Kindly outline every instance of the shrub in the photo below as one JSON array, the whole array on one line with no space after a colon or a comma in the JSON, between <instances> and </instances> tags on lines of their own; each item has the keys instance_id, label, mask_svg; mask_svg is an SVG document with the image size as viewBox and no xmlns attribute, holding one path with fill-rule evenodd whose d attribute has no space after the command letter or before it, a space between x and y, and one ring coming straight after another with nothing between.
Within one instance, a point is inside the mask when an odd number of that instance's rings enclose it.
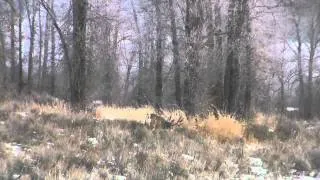
<instances>
[{"instance_id":1,"label":"shrub","mask_svg":"<svg viewBox=\"0 0 320 180\"><path fill-rule=\"evenodd\" d=\"M249 124L246 129L245 131L245 135L247 139L254 138L258 140L259 141L263 141L272 139L274 134L270 130L268 126L264 125L253 124Z\"/></svg>"},{"instance_id":2,"label":"shrub","mask_svg":"<svg viewBox=\"0 0 320 180\"><path fill-rule=\"evenodd\" d=\"M295 122L289 121L282 121L278 123L275 131L277 135L278 138L283 141L289 140L289 139L297 137L297 136L300 131L299 127Z\"/></svg>"}]
</instances>

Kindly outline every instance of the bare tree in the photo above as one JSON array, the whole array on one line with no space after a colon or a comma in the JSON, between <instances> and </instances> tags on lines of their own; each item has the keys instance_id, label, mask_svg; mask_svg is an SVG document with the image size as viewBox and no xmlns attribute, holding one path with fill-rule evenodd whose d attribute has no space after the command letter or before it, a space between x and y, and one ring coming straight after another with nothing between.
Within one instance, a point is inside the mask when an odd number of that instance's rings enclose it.
<instances>
[{"instance_id":1,"label":"bare tree","mask_svg":"<svg viewBox=\"0 0 320 180\"><path fill-rule=\"evenodd\" d=\"M42 67L41 80L41 89L44 90L48 90L48 63L49 51L49 47L50 29L50 15L47 11L46 18L45 28L44 37L44 51ZM52 21L52 18L51 19Z\"/></svg>"},{"instance_id":2,"label":"bare tree","mask_svg":"<svg viewBox=\"0 0 320 180\"><path fill-rule=\"evenodd\" d=\"M307 119L311 119L313 116L312 110L313 104L313 79L314 61L315 57L317 48L320 40L319 38L320 32L319 33L320 23L316 21L320 20L316 17L320 14L320 10L316 8L312 8L311 16L309 22L309 27L308 38L310 46L309 56L308 67L308 79L307 92L307 96L305 105L306 105L305 111L306 115L305 113Z\"/></svg>"},{"instance_id":3,"label":"bare tree","mask_svg":"<svg viewBox=\"0 0 320 180\"><path fill-rule=\"evenodd\" d=\"M51 29L51 76L50 91L53 96L55 93L56 85L55 85L56 67L55 52L56 47L55 34L55 28L52 22ZM54 0L52 0L51 3L52 3L51 6L52 11L54 12Z\"/></svg>"},{"instance_id":4,"label":"bare tree","mask_svg":"<svg viewBox=\"0 0 320 180\"><path fill-rule=\"evenodd\" d=\"M138 105L142 105L143 99L143 87L142 89L143 83L142 84L143 78L143 61L142 44L142 40L141 31L139 25L138 16L135 7L133 3L133 1L131 1L131 5L132 5L134 19L136 27L136 28L138 35L138 74L137 91L137 101Z\"/></svg>"},{"instance_id":5,"label":"bare tree","mask_svg":"<svg viewBox=\"0 0 320 180\"><path fill-rule=\"evenodd\" d=\"M185 71L184 92L184 107L188 113L188 114L193 115L196 113L196 98L198 87L199 74L198 71L200 63L198 54L200 46L201 45L197 44L201 42L201 36L203 23L201 14L202 10L201 1L197 0L186 0L186 18L185 22L186 42L186 58Z\"/></svg>"},{"instance_id":6,"label":"bare tree","mask_svg":"<svg viewBox=\"0 0 320 180\"><path fill-rule=\"evenodd\" d=\"M240 85L240 65L239 58L240 48L239 50L240 44L240 39L242 34L242 30L245 18L245 14L243 10L249 0L231 0L229 6L228 13L228 34L227 32L228 39L227 46L228 50L226 66L225 70L224 83L224 100L225 108L228 113L236 113L237 111L236 106L238 102L239 89Z\"/></svg>"},{"instance_id":7,"label":"bare tree","mask_svg":"<svg viewBox=\"0 0 320 180\"><path fill-rule=\"evenodd\" d=\"M19 74L18 79L19 77L18 86L18 92L21 93L24 85L23 78L23 65L22 48L22 38L23 40L22 34L22 30L23 14L23 6L21 1L19 1Z\"/></svg>"},{"instance_id":8,"label":"bare tree","mask_svg":"<svg viewBox=\"0 0 320 180\"><path fill-rule=\"evenodd\" d=\"M4 86L6 84L7 72L6 63L5 46L5 41L2 28L0 26L0 74L2 78L1 81L1 82Z\"/></svg>"},{"instance_id":9,"label":"bare tree","mask_svg":"<svg viewBox=\"0 0 320 180\"><path fill-rule=\"evenodd\" d=\"M79 106L82 108L84 107L85 93L85 85L86 79L85 75L86 69L86 30L87 8L88 4L87 0L72 0L73 14L73 51L72 55L73 63L71 75L72 83L70 88L71 92L71 103L75 106Z\"/></svg>"},{"instance_id":10,"label":"bare tree","mask_svg":"<svg viewBox=\"0 0 320 180\"><path fill-rule=\"evenodd\" d=\"M169 0L170 15L171 27L172 38L172 42L173 50L172 48L173 54L173 58L175 70L174 72L175 90L175 95L176 103L180 108L182 107L181 92L181 80L180 73L181 69L180 64L179 42L177 36L177 31L176 22L175 18L176 18L174 5L173 4L173 0Z\"/></svg>"},{"instance_id":11,"label":"bare tree","mask_svg":"<svg viewBox=\"0 0 320 180\"><path fill-rule=\"evenodd\" d=\"M162 43L161 16L160 6L161 0L156 0L155 4L156 12L157 25L156 28L157 39L156 46L157 57L156 64L156 80L155 95L156 99L155 104L156 109L160 109L162 106L162 98L163 94L162 89L163 89L162 80L162 70L163 62L162 47Z\"/></svg>"},{"instance_id":12,"label":"bare tree","mask_svg":"<svg viewBox=\"0 0 320 180\"><path fill-rule=\"evenodd\" d=\"M39 44L38 60L38 89L41 89L42 73L42 51L43 47L42 46L43 42L43 38L42 21L41 12L40 7L41 9L41 3L39 3L38 19L39 23L38 21L39 31L39 37L38 46Z\"/></svg>"},{"instance_id":13,"label":"bare tree","mask_svg":"<svg viewBox=\"0 0 320 180\"><path fill-rule=\"evenodd\" d=\"M245 58L246 58L245 63L245 82L244 103L244 117L248 119L252 117L252 106L251 108L252 100L252 96L254 76L252 65L253 63L253 51L251 33L252 33L251 24L250 12L250 8L248 3L247 2L244 6L243 12L245 17L245 31Z\"/></svg>"},{"instance_id":14,"label":"bare tree","mask_svg":"<svg viewBox=\"0 0 320 180\"><path fill-rule=\"evenodd\" d=\"M29 2L26 0L25 0L26 6L27 15L29 23L30 33L30 45L29 49L28 66L28 91L30 92L33 86L33 76L32 78L33 72L33 53L34 49L35 31L35 24L36 8L36 4L35 0L32 0L31 9L30 11L29 7L30 8Z\"/></svg>"},{"instance_id":15,"label":"bare tree","mask_svg":"<svg viewBox=\"0 0 320 180\"><path fill-rule=\"evenodd\" d=\"M296 35L296 39L298 44L297 49L297 59L298 71L299 89L299 106L301 118L305 116L305 103L304 105L305 99L305 85L303 76L302 59L302 40L300 28L300 18L299 16L294 18L294 22Z\"/></svg>"},{"instance_id":16,"label":"bare tree","mask_svg":"<svg viewBox=\"0 0 320 180\"><path fill-rule=\"evenodd\" d=\"M10 75L11 73L11 80L13 83L16 79L16 63L15 56L16 52L15 39L15 22L16 10L13 1L9 1L10 3L11 10L10 27L10 34L11 48L10 53L11 51L11 61L10 59L11 70Z\"/></svg>"},{"instance_id":17,"label":"bare tree","mask_svg":"<svg viewBox=\"0 0 320 180\"><path fill-rule=\"evenodd\" d=\"M222 29L221 9L220 0L219 0L215 2L214 9L214 20L216 31L218 34L215 41L216 41L215 46L216 52L215 56L217 63L218 66L217 71L218 76L217 81L215 87L216 92L215 104L216 104L218 108L222 109L223 107L223 95L224 97L223 87L224 81L223 83L224 72L223 65L224 67L223 48L223 43Z\"/></svg>"}]
</instances>

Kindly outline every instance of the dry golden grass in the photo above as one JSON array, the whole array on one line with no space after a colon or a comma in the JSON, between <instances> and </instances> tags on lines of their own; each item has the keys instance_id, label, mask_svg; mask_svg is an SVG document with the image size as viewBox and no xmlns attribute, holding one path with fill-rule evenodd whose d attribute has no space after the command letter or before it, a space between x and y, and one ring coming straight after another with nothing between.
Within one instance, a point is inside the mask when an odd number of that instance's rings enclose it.
<instances>
[{"instance_id":1,"label":"dry golden grass","mask_svg":"<svg viewBox=\"0 0 320 180\"><path fill-rule=\"evenodd\" d=\"M209 115L209 117L202 122L199 127L199 129L211 136L215 137L217 140L222 141L228 141L239 140L239 139L244 137L244 135L245 125L241 123L230 115L220 115L218 119L216 119L214 115Z\"/></svg>"}]
</instances>

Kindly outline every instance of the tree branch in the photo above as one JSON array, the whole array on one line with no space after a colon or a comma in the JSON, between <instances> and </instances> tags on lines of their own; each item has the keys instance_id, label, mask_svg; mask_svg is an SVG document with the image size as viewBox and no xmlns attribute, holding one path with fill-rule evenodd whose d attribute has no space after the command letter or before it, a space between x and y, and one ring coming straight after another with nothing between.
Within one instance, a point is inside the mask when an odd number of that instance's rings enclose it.
<instances>
[{"instance_id":1,"label":"tree branch","mask_svg":"<svg viewBox=\"0 0 320 180\"><path fill-rule=\"evenodd\" d=\"M72 74L72 65L69 54L69 50L68 45L65 40L64 35L62 31L57 22L56 16L54 12L44 0L39 0L39 1L41 5L46 11L49 15L53 22L53 24L57 31L59 35L62 45L64 52L64 54L67 64L70 75Z\"/></svg>"}]
</instances>

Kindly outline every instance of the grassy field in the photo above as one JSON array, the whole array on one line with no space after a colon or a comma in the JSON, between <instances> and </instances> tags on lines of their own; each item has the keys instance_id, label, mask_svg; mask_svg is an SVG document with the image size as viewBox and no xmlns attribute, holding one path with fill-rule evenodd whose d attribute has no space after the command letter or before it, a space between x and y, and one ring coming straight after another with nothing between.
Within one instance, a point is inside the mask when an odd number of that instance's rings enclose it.
<instances>
[{"instance_id":1,"label":"grassy field","mask_svg":"<svg viewBox=\"0 0 320 180\"><path fill-rule=\"evenodd\" d=\"M72 112L66 103L56 100L44 103L31 97L4 100L0 104L0 179L133 179L236 179L254 179L261 175L254 173L252 161L256 157L264 163L259 167L269 171L263 175L267 180L286 176L290 177L301 172L316 176L320 167L320 152L318 155L316 149L320 144L320 127L315 123L294 122L285 120L281 124L276 116L266 116L262 114L257 114L250 124L235 120L230 115L220 115L218 119L213 116L187 118L182 111L165 111L162 117L172 119L183 118L183 125L168 129L151 129L144 124L149 115L155 112L151 107L138 108L100 107L94 112Z\"/></svg>"}]
</instances>

